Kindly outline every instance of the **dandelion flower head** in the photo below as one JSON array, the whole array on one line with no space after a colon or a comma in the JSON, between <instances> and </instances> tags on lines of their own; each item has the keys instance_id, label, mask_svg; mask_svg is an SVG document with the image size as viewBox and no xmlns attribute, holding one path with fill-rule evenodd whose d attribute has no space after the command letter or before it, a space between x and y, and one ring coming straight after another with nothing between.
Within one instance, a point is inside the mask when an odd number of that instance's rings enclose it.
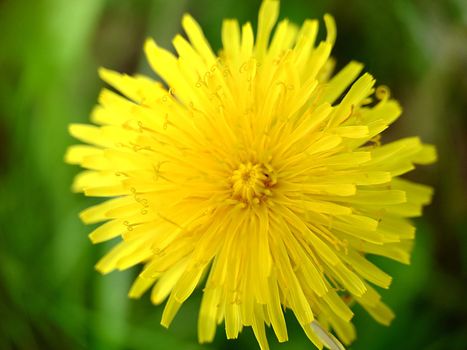
<instances>
[{"instance_id":1,"label":"dandelion flower head","mask_svg":"<svg viewBox=\"0 0 467 350\"><path fill-rule=\"evenodd\" d=\"M268 349L265 326L271 326L280 343L288 340L284 311L292 313L311 341L318 347L341 348L340 342L348 345L355 337L351 305L358 302L377 322L388 325L395 315L382 301L374 286L388 288L392 278L366 258L370 255L378 255L408 264L415 230L408 218L421 215L422 206L430 202L431 188L399 178L419 164L428 164L435 160L435 149L412 137L381 145L379 134L399 117L401 109L385 87L375 87L375 79L369 74L361 74L362 64L352 61L334 75L334 60L329 56L337 34L332 16L323 17L327 33L323 41L317 41L318 20L306 20L300 29L286 19L278 23L279 1L265 0L260 9L256 37L249 22L241 27L236 20L224 20L222 27L222 50L216 55L193 18L186 14L181 22L188 39L178 34L173 40L175 55L148 39L144 47L149 63L162 82L143 76L129 76L105 69L100 69L100 77L120 93L104 88L91 118L94 125L72 124L70 133L85 144L70 146L66 161L86 168L75 178L73 189L88 196L111 198L81 212L84 223L102 223L89 236L95 244L115 238L120 242L95 266L102 273L126 269L139 264L143 266L128 295L136 299L148 290L155 305L166 301L161 323L168 328L179 309L199 285L202 295L198 323L199 342L212 342L218 324L225 323L226 338L237 338L243 327L251 326L262 350Z\"/></svg>"}]
</instances>

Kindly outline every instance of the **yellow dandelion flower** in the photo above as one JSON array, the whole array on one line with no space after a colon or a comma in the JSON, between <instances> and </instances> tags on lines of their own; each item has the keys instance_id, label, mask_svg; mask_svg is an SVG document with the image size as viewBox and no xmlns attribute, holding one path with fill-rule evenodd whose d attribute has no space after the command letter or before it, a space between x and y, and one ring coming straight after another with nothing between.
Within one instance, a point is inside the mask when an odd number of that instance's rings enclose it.
<instances>
[{"instance_id":1,"label":"yellow dandelion flower","mask_svg":"<svg viewBox=\"0 0 467 350\"><path fill-rule=\"evenodd\" d=\"M75 178L73 189L88 196L112 198L83 211L80 216L85 223L105 222L89 235L94 244L119 237L119 244L96 265L98 271L105 273L145 264L128 295L135 299L151 288L151 301L158 305L167 299L161 322L167 328L181 306L200 284L203 295L199 313L199 342L212 342L218 324L224 322L227 338L237 338L244 326L251 326L262 350L269 349L264 326L271 325L280 343L288 340L284 311L292 312L311 341L320 348L340 349L355 338L350 304L358 303L381 324L388 324L394 316L372 285L388 289L392 278L368 260L366 255L379 255L408 264L415 229L408 218L420 215L422 206L429 203L432 193L431 188L399 178L417 165L431 163L436 157L434 148L412 137L385 144L380 143L379 136L402 112L385 87L375 88L375 79L369 74L360 75L362 64L352 61L336 74L332 74L334 63L330 55L336 36L335 23L330 15L324 17L327 34L325 39L317 44L318 20L306 20L300 29L287 20L280 21L273 32L278 17L279 1L265 0L261 6L256 39L250 22L240 27L236 20L225 20L222 27L222 51L216 56L195 20L186 14L181 22L188 39L178 35L172 40L177 56L160 47L151 39L146 42L145 51L151 66L166 85L144 76L128 76L101 68L99 76L124 96L104 88L91 118L94 125L72 124L69 133L86 144L69 147L65 161L87 168Z\"/></svg>"}]
</instances>

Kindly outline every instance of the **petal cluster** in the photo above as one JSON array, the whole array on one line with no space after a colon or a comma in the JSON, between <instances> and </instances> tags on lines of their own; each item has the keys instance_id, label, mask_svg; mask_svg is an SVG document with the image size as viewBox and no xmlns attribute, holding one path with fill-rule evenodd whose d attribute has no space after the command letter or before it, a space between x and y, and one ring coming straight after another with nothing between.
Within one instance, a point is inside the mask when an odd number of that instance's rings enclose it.
<instances>
[{"instance_id":1,"label":"petal cluster","mask_svg":"<svg viewBox=\"0 0 467 350\"><path fill-rule=\"evenodd\" d=\"M173 40L176 56L148 39L144 48L150 64L163 83L144 76L130 76L100 69L101 78L120 93L104 88L91 118L94 125L75 124L70 126L70 133L84 144L69 147L66 161L86 169L75 178L73 189L88 196L111 198L81 212L84 223L102 223L89 235L94 244L118 237L119 242L96 266L103 273L144 265L129 293L130 297L138 297L151 288L151 299L156 305L167 300L161 322L168 327L181 306L201 283L203 295L199 313L199 342L212 342L218 324L224 322L227 338L236 338L244 326L251 326L262 349L268 348L264 325L271 326L280 342L288 340L284 311L288 309L293 313L309 338L318 347L336 347L339 342L327 332L331 328L343 344L349 344L355 337L350 304L358 303L380 323L388 324L394 317L373 286L388 288L392 278L367 259L367 255L379 255L408 264L415 230L408 218L420 215L422 207L430 202L431 188L399 178L417 165L434 162L436 150L413 137L381 145L379 134L399 117L401 108L384 87L375 88L375 81L369 73L361 75L362 65L353 61L333 75L334 62L330 55L336 36L334 21L328 14L324 19L328 35L317 43L318 21L308 20L299 28L287 20L278 21L279 1L265 0L261 6L256 37L249 22L241 27L236 20L225 20L222 29L222 51L216 56L193 17L184 15L182 22L188 40L178 34Z\"/></svg>"}]
</instances>

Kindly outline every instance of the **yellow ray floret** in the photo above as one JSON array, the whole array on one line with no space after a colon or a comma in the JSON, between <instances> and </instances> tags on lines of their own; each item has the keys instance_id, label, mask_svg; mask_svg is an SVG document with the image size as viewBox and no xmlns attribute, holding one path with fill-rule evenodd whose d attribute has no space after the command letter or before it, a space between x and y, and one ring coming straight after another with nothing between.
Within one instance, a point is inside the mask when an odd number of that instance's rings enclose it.
<instances>
[{"instance_id":1,"label":"yellow ray floret","mask_svg":"<svg viewBox=\"0 0 467 350\"><path fill-rule=\"evenodd\" d=\"M324 18L327 34L323 41L317 42L318 20L307 20L299 30L286 19L278 23L279 1L267 0L261 5L256 38L250 23L240 26L236 20L225 20L222 29L222 49L217 57L196 21L188 15L183 16L182 25L188 40L177 34L173 41L177 54L164 49L149 38L144 48L150 64L163 83L141 76L129 76L101 68L99 75L120 94L104 89L91 116L94 125L70 125L70 134L87 145L72 145L65 156L68 163L81 165L85 170L75 178L73 190L89 196L110 197L107 201L84 210L80 216L85 223L102 223L89 235L94 244L118 237L120 243L95 266L102 274L142 264L142 270L129 292L130 297L137 298L150 289L152 303L159 304L167 300L161 322L167 328L182 305L200 284L203 292L199 315L198 331L200 343L212 341L218 324L224 322L227 338L237 338L243 327L251 326L262 350L268 349L265 325L271 326L280 342L289 340L283 311L290 309L311 341L319 348L341 349L355 338L351 306L356 301L381 324L388 324L394 316L372 285L389 288L392 278L366 258L373 253L408 264L415 230L408 218L420 215L423 206L431 202L431 188L399 178L418 164L429 164L437 158L434 147L423 144L416 136L381 145L379 134L399 117L401 109L385 87L375 88L375 79L367 73L360 76L363 66L353 61L333 75L334 62L329 56L336 37L335 21L328 14Z\"/></svg>"}]
</instances>

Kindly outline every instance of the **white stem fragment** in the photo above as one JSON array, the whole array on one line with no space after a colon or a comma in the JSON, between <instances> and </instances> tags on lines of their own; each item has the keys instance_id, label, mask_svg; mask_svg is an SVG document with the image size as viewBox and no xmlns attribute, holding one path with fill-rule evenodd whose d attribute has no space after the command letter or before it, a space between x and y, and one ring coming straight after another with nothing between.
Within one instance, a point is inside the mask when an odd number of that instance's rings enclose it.
<instances>
[{"instance_id":1,"label":"white stem fragment","mask_svg":"<svg viewBox=\"0 0 467 350\"><path fill-rule=\"evenodd\" d=\"M323 343L323 345L327 348L331 350L345 350L344 346L341 343L338 339L323 328L320 323L316 320L314 320L310 325L313 330L318 337Z\"/></svg>"}]
</instances>

